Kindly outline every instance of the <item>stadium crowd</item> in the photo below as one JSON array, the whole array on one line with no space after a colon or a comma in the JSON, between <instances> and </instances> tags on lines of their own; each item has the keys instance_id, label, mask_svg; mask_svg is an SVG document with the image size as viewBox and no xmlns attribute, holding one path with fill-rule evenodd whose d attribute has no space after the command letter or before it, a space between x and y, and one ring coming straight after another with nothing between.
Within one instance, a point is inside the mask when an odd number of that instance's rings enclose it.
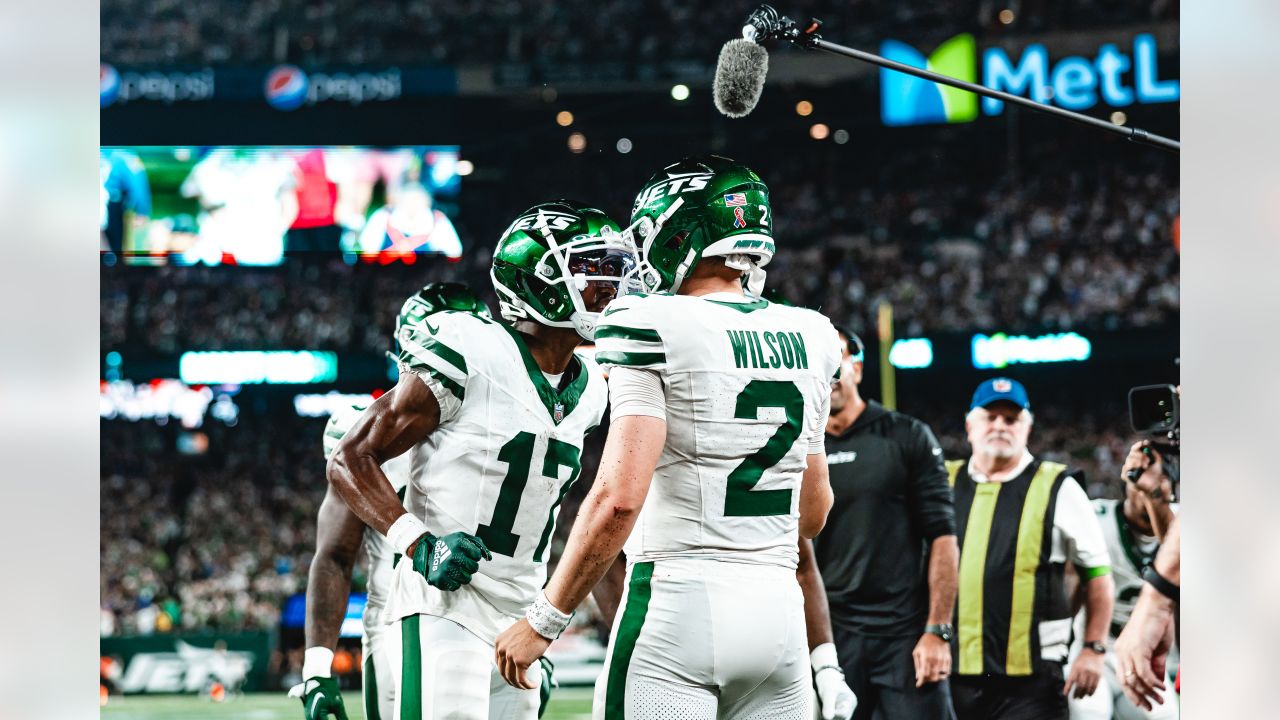
<instances>
[{"instance_id":1,"label":"stadium crowd","mask_svg":"<svg viewBox=\"0 0 1280 720\"><path fill-rule=\"evenodd\" d=\"M769 284L795 303L817 308L860 333L869 330L879 301L893 302L899 336L974 330L1024 331L1145 327L1176 322L1179 300L1179 263L1175 230L1179 211L1177 169L1167 158L1099 163L1090 170L1068 170L1043 147L1028 160L1039 170L1028 179L1000 167L981 182L950 181L952 170L929 154L902 152L896 162L884 162L869 181L848 180L841 162L776 161L765 176L774 189L775 233L787 248L768 266ZM533 198L547 194L546 187L520 187L531 179L512 178L510 183L467 186L456 225L466 249L461 261L380 266L287 262L281 268L249 269L218 267L104 269L101 278L101 347L170 355L187 349L320 349L378 352L386 349L394 315L406 294L432 280L460 280L487 291L489 253L506 219L491 211L511 196ZM613 181L593 174L535 178L571 197L597 195L590 188L607 188L602 205L624 220L631 200L614 174Z\"/></svg>"},{"instance_id":2,"label":"stadium crowd","mask_svg":"<svg viewBox=\"0 0 1280 720\"><path fill-rule=\"evenodd\" d=\"M713 58L725 33L706 33L707 28L736 28L754 3L703 4L699 9L675 0L570 4L533 0L439 3L398 0L241 0L234 12L237 23L226 23L227 7L171 0L108 0L101 7L101 56L104 62L132 65L179 64L262 64L289 62L307 66L325 64L568 62L655 62ZM1144 0L1120 3L1085 0L1069 3L978 0L947 4L924 1L862 0L850 3L812 0L783 7L797 22L813 15L840 29L844 42L870 44L884 36L929 38L964 30L982 33L1063 31L1177 19L1179 5L1168 0ZM644 34L622 30L644 26Z\"/></svg>"}]
</instances>

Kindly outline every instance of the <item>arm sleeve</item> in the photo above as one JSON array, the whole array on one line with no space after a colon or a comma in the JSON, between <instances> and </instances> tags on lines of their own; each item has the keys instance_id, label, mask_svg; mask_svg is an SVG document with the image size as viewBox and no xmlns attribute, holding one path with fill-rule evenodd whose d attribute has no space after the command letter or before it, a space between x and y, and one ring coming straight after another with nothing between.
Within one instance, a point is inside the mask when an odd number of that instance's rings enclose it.
<instances>
[{"instance_id":1,"label":"arm sleeve","mask_svg":"<svg viewBox=\"0 0 1280 720\"><path fill-rule=\"evenodd\" d=\"M666 400L660 376L655 371L626 367L615 367L609 377L609 388L611 408L611 417L616 418L626 416L648 416L666 420Z\"/></svg>"},{"instance_id":2,"label":"arm sleeve","mask_svg":"<svg viewBox=\"0 0 1280 720\"><path fill-rule=\"evenodd\" d=\"M1066 560L1082 570L1085 579L1109 573L1111 563L1104 538L1092 505L1085 492L1074 478L1068 477L1063 482L1059 490L1054 513L1054 525L1062 534L1065 541Z\"/></svg>"},{"instance_id":3,"label":"arm sleeve","mask_svg":"<svg viewBox=\"0 0 1280 720\"><path fill-rule=\"evenodd\" d=\"M400 371L415 374L431 389L440 407L440 421L442 425L453 419L461 409L470 375L466 358L466 321L483 322L479 319L460 313L442 312L429 316L422 323L402 326L398 332L400 347L397 362Z\"/></svg>"},{"instance_id":4,"label":"arm sleeve","mask_svg":"<svg viewBox=\"0 0 1280 720\"><path fill-rule=\"evenodd\" d=\"M942 450L936 438L927 425L918 421L912 421L909 426L908 442L905 447L911 508L915 523L927 540L931 541L941 536L957 534L953 495Z\"/></svg>"},{"instance_id":5,"label":"arm sleeve","mask_svg":"<svg viewBox=\"0 0 1280 720\"><path fill-rule=\"evenodd\" d=\"M830 411L830 392L824 392L815 411L813 430L809 438L808 454L817 454L825 452L825 433Z\"/></svg>"},{"instance_id":6,"label":"arm sleeve","mask_svg":"<svg viewBox=\"0 0 1280 720\"><path fill-rule=\"evenodd\" d=\"M666 363L665 347L651 309L644 301L645 295L626 295L611 302L601 316L595 335L597 349L595 359L597 363L608 368L626 367L651 369L660 372L665 369Z\"/></svg>"}]
</instances>

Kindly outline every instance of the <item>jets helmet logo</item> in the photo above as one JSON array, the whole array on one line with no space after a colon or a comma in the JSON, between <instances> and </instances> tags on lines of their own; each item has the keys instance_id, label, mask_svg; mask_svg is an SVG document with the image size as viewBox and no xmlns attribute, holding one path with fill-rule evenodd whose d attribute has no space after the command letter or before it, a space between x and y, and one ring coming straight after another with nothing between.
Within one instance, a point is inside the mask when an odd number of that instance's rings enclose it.
<instances>
[{"instance_id":1,"label":"jets helmet logo","mask_svg":"<svg viewBox=\"0 0 1280 720\"><path fill-rule=\"evenodd\" d=\"M564 230L577 220L577 216L562 213L543 211L537 213L525 215L518 218L504 231L503 238L518 230L525 230L536 229L540 231L552 232Z\"/></svg>"},{"instance_id":2,"label":"jets helmet logo","mask_svg":"<svg viewBox=\"0 0 1280 720\"><path fill-rule=\"evenodd\" d=\"M714 173L678 173L669 175L668 179L654 184L647 188L637 197L633 209L633 214L642 208L650 206L655 201L663 197L691 192L704 189L709 181L714 177Z\"/></svg>"}]
</instances>

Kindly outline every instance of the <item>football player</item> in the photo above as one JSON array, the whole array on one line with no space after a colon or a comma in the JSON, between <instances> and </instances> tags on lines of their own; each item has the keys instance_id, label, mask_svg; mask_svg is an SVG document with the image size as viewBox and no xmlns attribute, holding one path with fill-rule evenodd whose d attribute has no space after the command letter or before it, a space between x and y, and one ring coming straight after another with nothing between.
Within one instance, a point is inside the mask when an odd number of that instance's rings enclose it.
<instances>
[{"instance_id":1,"label":"football player","mask_svg":"<svg viewBox=\"0 0 1280 720\"><path fill-rule=\"evenodd\" d=\"M1167 684L1161 693L1163 701L1146 710L1135 705L1123 694L1113 645L1129 620L1144 583L1143 574L1154 561L1163 536L1175 518L1172 481L1163 470L1162 458L1156 453L1144 454L1145 442L1133 445L1121 475L1127 479L1129 470L1135 468L1141 470L1137 480L1125 483L1124 500L1096 499L1092 501L1111 557L1116 596L1109 635L1104 648L1105 683L1092 695L1082 698L1067 697L1071 720L1178 720L1180 711L1177 699ZM1080 653L1083 633L1079 628L1072 658ZM1077 618L1078 627L1083 616Z\"/></svg>"},{"instance_id":2,"label":"football player","mask_svg":"<svg viewBox=\"0 0 1280 720\"><path fill-rule=\"evenodd\" d=\"M494 668L492 643L499 633L524 614L542 585L558 506L579 474L583 438L602 421L608 392L597 364L573 351L583 338L591 339L598 314L613 297L635 254L615 223L600 211L574 202L560 201L531 207L512 222L495 248L491 274L505 323L467 312L444 311L398 329L400 380L392 390L375 401L346 434L328 463L328 477L335 491L364 522L383 534L400 557L392 574L385 618L394 625L389 657L398 679L395 718L535 718L540 693L507 686ZM403 506L380 465L407 452L412 466Z\"/></svg>"},{"instance_id":3,"label":"football player","mask_svg":"<svg viewBox=\"0 0 1280 720\"><path fill-rule=\"evenodd\" d=\"M811 676L801 589L796 579L798 538L817 535L833 502L823 447L831 384L841 360L837 333L829 321L815 312L744 295L743 277L756 277L775 252L767 188L755 172L730 159L709 156L676 162L653 176L634 202L631 228L642 245L636 276L654 294L626 294L608 306L597 329L597 360L610 369L611 426L595 484L583 504L556 572L525 617L498 638L496 658L506 680L519 688L537 685L524 672L543 652L625 543L628 580L594 702L595 718L759 718L809 720Z\"/></svg>"},{"instance_id":4,"label":"football player","mask_svg":"<svg viewBox=\"0 0 1280 720\"><path fill-rule=\"evenodd\" d=\"M385 644L394 640L386 637L382 614L387 598L394 554L384 537L364 524L329 487L317 517L316 552L309 572L305 630L307 649L304 655L303 682L290 690L290 696L302 698L305 720L317 720L331 716L346 718L341 692L331 674L333 655L347 608L352 569L362 546L368 559L367 603L362 618L362 689L365 717L369 720L394 719L395 679L385 654ZM444 310L471 312L492 319L490 309L464 284L431 282L405 301L397 317L396 328L419 323L428 316ZM324 457L328 460L344 435L367 408L368 402L342 408L332 414L325 428L323 440ZM409 455L401 455L386 462L381 468L399 496L403 498L409 474Z\"/></svg>"}]
</instances>

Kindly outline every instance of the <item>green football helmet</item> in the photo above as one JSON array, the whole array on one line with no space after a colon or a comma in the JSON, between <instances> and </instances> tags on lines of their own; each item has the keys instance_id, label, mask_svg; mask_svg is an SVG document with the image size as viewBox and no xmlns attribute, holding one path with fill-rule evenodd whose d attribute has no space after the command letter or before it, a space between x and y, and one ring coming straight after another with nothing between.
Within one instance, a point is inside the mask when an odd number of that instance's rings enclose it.
<instances>
[{"instance_id":1,"label":"green football helmet","mask_svg":"<svg viewBox=\"0 0 1280 720\"><path fill-rule=\"evenodd\" d=\"M703 256L722 256L729 267L761 276L774 251L768 189L758 175L744 165L720 156L707 155L682 160L666 167L651 178L636 197L627 234L638 247L640 259L633 279L628 277L628 285L636 285L649 292L666 291L675 292Z\"/></svg>"},{"instance_id":2,"label":"green football helmet","mask_svg":"<svg viewBox=\"0 0 1280 720\"><path fill-rule=\"evenodd\" d=\"M592 283L607 283L617 290L624 276L632 272L635 261L635 246L622 235L619 225L600 210L573 201L559 200L533 206L519 215L503 233L494 252L491 275L498 298L502 317L509 322L528 319L553 327L574 327L586 340L593 340L599 313L588 310L581 293Z\"/></svg>"},{"instance_id":3,"label":"green football helmet","mask_svg":"<svg viewBox=\"0 0 1280 720\"><path fill-rule=\"evenodd\" d=\"M431 314L446 310L452 310L472 313L488 318L493 318L489 307L465 284L454 282L434 282L428 284L405 301L397 317L397 328L418 323Z\"/></svg>"}]
</instances>

